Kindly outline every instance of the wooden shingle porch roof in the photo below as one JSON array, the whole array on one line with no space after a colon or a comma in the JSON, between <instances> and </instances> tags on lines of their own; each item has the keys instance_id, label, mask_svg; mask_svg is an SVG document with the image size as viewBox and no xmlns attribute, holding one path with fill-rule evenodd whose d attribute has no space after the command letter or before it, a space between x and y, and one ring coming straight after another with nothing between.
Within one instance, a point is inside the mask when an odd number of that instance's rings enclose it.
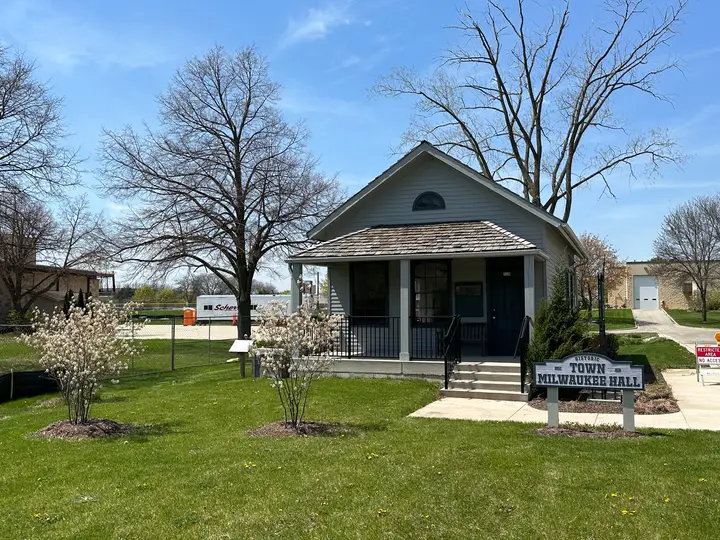
<instances>
[{"instance_id":1,"label":"wooden shingle porch roof","mask_svg":"<svg viewBox=\"0 0 720 540\"><path fill-rule=\"evenodd\" d=\"M365 259L434 258L460 256L486 256L495 254L508 256L515 252L522 254L531 254L539 251L534 244L508 231L489 221L460 221L453 222L401 225L384 225L366 228L321 243L292 255L287 261L302 263L343 261Z\"/></svg>"}]
</instances>

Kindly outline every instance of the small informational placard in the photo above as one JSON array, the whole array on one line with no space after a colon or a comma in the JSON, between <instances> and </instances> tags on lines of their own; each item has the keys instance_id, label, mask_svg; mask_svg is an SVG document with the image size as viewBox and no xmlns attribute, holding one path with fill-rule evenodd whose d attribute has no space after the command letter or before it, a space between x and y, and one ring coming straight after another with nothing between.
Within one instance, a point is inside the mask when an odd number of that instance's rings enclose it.
<instances>
[{"instance_id":1,"label":"small informational placard","mask_svg":"<svg viewBox=\"0 0 720 540\"><path fill-rule=\"evenodd\" d=\"M229 350L229 352L236 353L245 353L249 352L249 350L253 342L252 340L235 340Z\"/></svg>"},{"instance_id":2,"label":"small informational placard","mask_svg":"<svg viewBox=\"0 0 720 540\"><path fill-rule=\"evenodd\" d=\"M695 345L696 356L696 377L698 381L702 380L703 387L705 384L705 376L711 376L716 377L720 376L720 345ZM716 339L719 337L716 333Z\"/></svg>"},{"instance_id":3,"label":"small informational placard","mask_svg":"<svg viewBox=\"0 0 720 540\"><path fill-rule=\"evenodd\" d=\"M634 414L634 391L644 389L644 366L634 365L626 361L615 361L603 355L592 353L577 353L560 360L549 360L533 364L533 379L536 386L547 387L548 426L557 428L559 423L558 388L587 388L611 390L622 390L623 416L623 428L627 431L635 431Z\"/></svg>"},{"instance_id":4,"label":"small informational placard","mask_svg":"<svg viewBox=\"0 0 720 540\"><path fill-rule=\"evenodd\" d=\"M612 390L622 390L626 389L639 390L644 389L643 366L632 364L626 361L615 361L603 355L592 353L580 353L571 355L561 360L550 360L534 364L534 381L536 386L544 387L586 388Z\"/></svg>"}]
</instances>

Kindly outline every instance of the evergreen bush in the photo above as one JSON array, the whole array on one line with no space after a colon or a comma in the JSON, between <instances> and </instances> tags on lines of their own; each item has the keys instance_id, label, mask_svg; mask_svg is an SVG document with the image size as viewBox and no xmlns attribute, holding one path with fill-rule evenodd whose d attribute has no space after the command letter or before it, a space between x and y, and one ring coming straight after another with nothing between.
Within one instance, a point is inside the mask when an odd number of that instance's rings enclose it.
<instances>
[{"instance_id":1,"label":"evergreen bush","mask_svg":"<svg viewBox=\"0 0 720 540\"><path fill-rule=\"evenodd\" d=\"M533 362L540 362L550 359L560 359L570 354L584 351L588 343L589 327L587 320L581 316L580 310L569 293L570 269L562 268L557 271L553 277L550 299L542 301L536 315L533 336L527 350L528 370L530 370Z\"/></svg>"}]
</instances>

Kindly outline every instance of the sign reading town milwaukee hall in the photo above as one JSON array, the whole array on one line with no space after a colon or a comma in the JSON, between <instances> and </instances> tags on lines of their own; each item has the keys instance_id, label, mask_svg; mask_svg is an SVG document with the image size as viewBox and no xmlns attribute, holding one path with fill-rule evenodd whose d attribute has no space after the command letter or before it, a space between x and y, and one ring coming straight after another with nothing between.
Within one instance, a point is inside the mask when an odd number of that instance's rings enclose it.
<instances>
[{"instance_id":1,"label":"sign reading town milwaukee hall","mask_svg":"<svg viewBox=\"0 0 720 540\"><path fill-rule=\"evenodd\" d=\"M539 387L552 387L585 388L612 390L644 390L643 365L634 365L626 361L614 361L607 357L596 353L577 353L560 360L551 360L535 363L533 367L535 385Z\"/></svg>"}]
</instances>

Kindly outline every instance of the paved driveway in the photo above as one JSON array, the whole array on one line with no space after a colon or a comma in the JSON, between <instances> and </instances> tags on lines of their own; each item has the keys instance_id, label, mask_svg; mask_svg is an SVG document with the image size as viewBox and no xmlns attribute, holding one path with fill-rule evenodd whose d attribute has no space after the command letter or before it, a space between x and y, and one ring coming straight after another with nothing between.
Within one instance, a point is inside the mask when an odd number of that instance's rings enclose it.
<instances>
[{"instance_id":1,"label":"paved driveway","mask_svg":"<svg viewBox=\"0 0 720 540\"><path fill-rule=\"evenodd\" d=\"M614 333L622 333L647 332L656 333L662 337L671 339L677 342L694 354L694 348L696 343L701 344L716 344L714 337L717 330L688 327L677 325L662 309L652 310L641 310L637 309L632 311L638 328L634 330L612 331Z\"/></svg>"}]
</instances>

